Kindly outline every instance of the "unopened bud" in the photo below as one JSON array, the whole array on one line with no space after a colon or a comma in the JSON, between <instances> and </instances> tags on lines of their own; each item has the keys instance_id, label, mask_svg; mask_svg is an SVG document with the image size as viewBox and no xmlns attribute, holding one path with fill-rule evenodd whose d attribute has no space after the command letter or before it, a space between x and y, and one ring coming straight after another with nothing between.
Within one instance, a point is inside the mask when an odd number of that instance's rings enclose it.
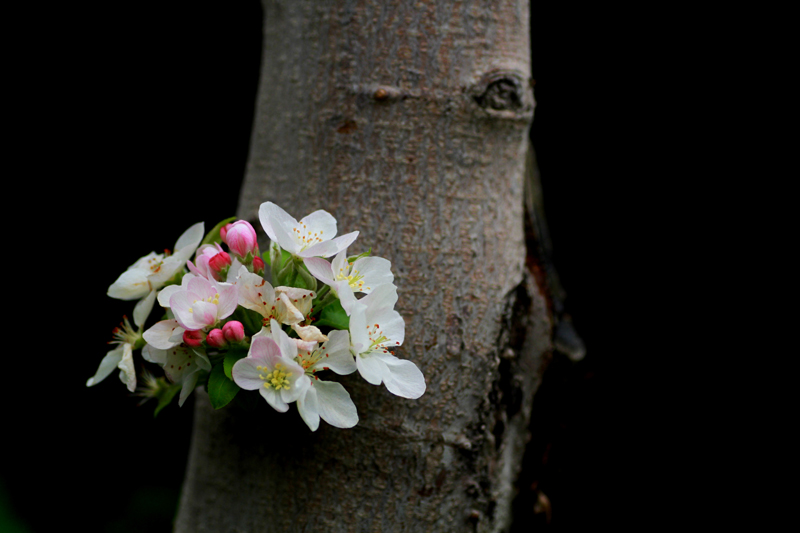
<instances>
[{"instance_id":1,"label":"unopened bud","mask_svg":"<svg viewBox=\"0 0 800 533\"><path fill-rule=\"evenodd\" d=\"M220 273L232 264L231 256L226 252L220 252L215 255L209 259L209 266L215 273Z\"/></svg>"},{"instance_id":2,"label":"unopened bud","mask_svg":"<svg viewBox=\"0 0 800 533\"><path fill-rule=\"evenodd\" d=\"M227 244L226 237L228 231L232 225L232 223L229 223L220 228L220 237L222 242Z\"/></svg>"},{"instance_id":3,"label":"unopened bud","mask_svg":"<svg viewBox=\"0 0 800 533\"><path fill-rule=\"evenodd\" d=\"M245 335L243 323L233 320L226 323L223 327L222 332L225 340L232 343L237 342L241 342L244 338Z\"/></svg>"},{"instance_id":4,"label":"unopened bud","mask_svg":"<svg viewBox=\"0 0 800 533\"><path fill-rule=\"evenodd\" d=\"M183 333L183 342L187 345L193 347L199 347L205 339L203 332L199 330L193 331L188 331L188 330Z\"/></svg>"},{"instance_id":5,"label":"unopened bud","mask_svg":"<svg viewBox=\"0 0 800 533\"><path fill-rule=\"evenodd\" d=\"M257 255L253 259L253 272L263 277L265 267L265 263L261 257Z\"/></svg>"},{"instance_id":6,"label":"unopened bud","mask_svg":"<svg viewBox=\"0 0 800 533\"><path fill-rule=\"evenodd\" d=\"M224 337L223 330L216 328L210 331L206 337L206 341L208 345L214 348L223 348L227 346L228 342Z\"/></svg>"},{"instance_id":7,"label":"unopened bud","mask_svg":"<svg viewBox=\"0 0 800 533\"><path fill-rule=\"evenodd\" d=\"M232 224L226 231L224 239L230 250L236 255L241 258L246 258L249 254L254 257L258 252L257 233L249 222L242 220L238 220Z\"/></svg>"}]
</instances>

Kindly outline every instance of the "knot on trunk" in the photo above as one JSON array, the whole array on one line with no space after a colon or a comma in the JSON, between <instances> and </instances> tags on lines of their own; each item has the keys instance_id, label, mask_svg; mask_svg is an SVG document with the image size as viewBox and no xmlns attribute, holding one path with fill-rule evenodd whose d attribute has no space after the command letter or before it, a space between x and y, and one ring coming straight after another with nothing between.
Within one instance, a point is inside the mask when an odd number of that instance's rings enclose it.
<instances>
[{"instance_id":1,"label":"knot on trunk","mask_svg":"<svg viewBox=\"0 0 800 533\"><path fill-rule=\"evenodd\" d=\"M501 118L522 119L532 119L534 103L531 80L514 71L493 71L483 76L481 80L472 86L469 91L475 103L490 115Z\"/></svg>"}]
</instances>

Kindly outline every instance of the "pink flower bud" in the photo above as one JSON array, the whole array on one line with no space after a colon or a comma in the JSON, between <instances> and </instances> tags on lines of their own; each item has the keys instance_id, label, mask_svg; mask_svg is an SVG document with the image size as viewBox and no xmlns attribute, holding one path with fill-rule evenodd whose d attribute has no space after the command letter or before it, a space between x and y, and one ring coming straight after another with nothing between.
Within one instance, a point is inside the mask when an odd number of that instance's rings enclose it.
<instances>
[{"instance_id":1,"label":"pink flower bud","mask_svg":"<svg viewBox=\"0 0 800 533\"><path fill-rule=\"evenodd\" d=\"M232 223L228 223L220 229L220 237L222 242L227 244L226 237L228 231L232 225Z\"/></svg>"},{"instance_id":2,"label":"pink flower bud","mask_svg":"<svg viewBox=\"0 0 800 533\"><path fill-rule=\"evenodd\" d=\"M244 328L241 322L233 320L226 323L223 327L222 331L225 339L230 342L239 342L243 340L244 336Z\"/></svg>"},{"instance_id":3,"label":"pink flower bud","mask_svg":"<svg viewBox=\"0 0 800 533\"><path fill-rule=\"evenodd\" d=\"M220 328L215 328L210 331L207 336L206 341L208 345L214 348L222 348L226 347L228 343L224 336L223 332Z\"/></svg>"},{"instance_id":4,"label":"pink flower bud","mask_svg":"<svg viewBox=\"0 0 800 533\"><path fill-rule=\"evenodd\" d=\"M193 347L199 347L205 339L204 333L200 330L192 331L186 330L183 335L183 342L187 345Z\"/></svg>"},{"instance_id":5,"label":"pink flower bud","mask_svg":"<svg viewBox=\"0 0 800 533\"><path fill-rule=\"evenodd\" d=\"M246 258L248 254L257 255L258 251L257 235L253 227L249 222L242 220L237 220L227 229L225 237L225 242L233 253L242 258Z\"/></svg>"},{"instance_id":6,"label":"pink flower bud","mask_svg":"<svg viewBox=\"0 0 800 533\"><path fill-rule=\"evenodd\" d=\"M253 273L263 276L265 267L265 264L263 260L260 256L256 255L253 259Z\"/></svg>"},{"instance_id":7,"label":"pink flower bud","mask_svg":"<svg viewBox=\"0 0 800 533\"><path fill-rule=\"evenodd\" d=\"M209 259L208 263L210 268L216 273L220 273L224 268L229 267L232 263L230 256L227 252L220 252L215 255Z\"/></svg>"}]
</instances>

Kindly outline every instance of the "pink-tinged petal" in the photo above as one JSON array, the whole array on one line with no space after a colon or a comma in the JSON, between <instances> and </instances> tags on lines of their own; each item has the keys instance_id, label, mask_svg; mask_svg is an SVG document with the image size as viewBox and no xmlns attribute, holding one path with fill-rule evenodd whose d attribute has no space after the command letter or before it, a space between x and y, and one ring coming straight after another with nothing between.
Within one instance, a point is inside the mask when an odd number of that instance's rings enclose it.
<instances>
[{"instance_id":1,"label":"pink-tinged petal","mask_svg":"<svg viewBox=\"0 0 800 533\"><path fill-rule=\"evenodd\" d=\"M411 361L400 359L390 354L384 353L374 353L373 357L382 361L390 373L384 377L384 383L388 391L398 396L411 399L419 398L426 391L426 385L424 377L422 373L416 365Z\"/></svg>"},{"instance_id":2,"label":"pink-tinged petal","mask_svg":"<svg viewBox=\"0 0 800 533\"><path fill-rule=\"evenodd\" d=\"M87 380L86 386L89 387L101 382L116 368L118 363L122 360L124 350L122 346L108 352L105 357L101 360L100 364L94 376Z\"/></svg>"},{"instance_id":3,"label":"pink-tinged petal","mask_svg":"<svg viewBox=\"0 0 800 533\"><path fill-rule=\"evenodd\" d=\"M331 263L322 258L316 257L304 258L304 263L312 275L313 276L327 285L332 285L334 281L333 278L333 272Z\"/></svg>"},{"instance_id":4,"label":"pink-tinged petal","mask_svg":"<svg viewBox=\"0 0 800 533\"><path fill-rule=\"evenodd\" d=\"M318 428L320 419L319 412L319 408L316 390L314 386L308 388L303 396L297 399L297 406L300 416L312 431L316 431Z\"/></svg>"},{"instance_id":5,"label":"pink-tinged petal","mask_svg":"<svg viewBox=\"0 0 800 533\"><path fill-rule=\"evenodd\" d=\"M148 344L158 349L165 350L169 349L180 344L183 333L186 330L180 326L176 319L168 319L157 323L143 333L143 337Z\"/></svg>"},{"instance_id":6,"label":"pink-tinged petal","mask_svg":"<svg viewBox=\"0 0 800 533\"><path fill-rule=\"evenodd\" d=\"M350 246L360 233L356 231L351 233L338 237L329 241L324 241L316 244L300 252L296 252L296 255L304 258L317 257L328 257L336 254Z\"/></svg>"},{"instance_id":7,"label":"pink-tinged petal","mask_svg":"<svg viewBox=\"0 0 800 533\"><path fill-rule=\"evenodd\" d=\"M193 313L190 313L194 320L181 320L186 329L195 330L201 329L214 324L217 320L217 306L213 303L198 301L192 304Z\"/></svg>"},{"instance_id":8,"label":"pink-tinged petal","mask_svg":"<svg viewBox=\"0 0 800 533\"><path fill-rule=\"evenodd\" d=\"M298 346L286 333L275 319L270 320L269 337L277 344L281 356L285 359L294 360L298 353Z\"/></svg>"},{"instance_id":9,"label":"pink-tinged petal","mask_svg":"<svg viewBox=\"0 0 800 533\"><path fill-rule=\"evenodd\" d=\"M170 285L161 289L158 293L157 300L162 307L168 308L170 307L169 300L174 293L187 290L188 281L196 277L194 274L188 273L183 276L181 285Z\"/></svg>"},{"instance_id":10,"label":"pink-tinged petal","mask_svg":"<svg viewBox=\"0 0 800 533\"><path fill-rule=\"evenodd\" d=\"M220 293L219 302L217 305L217 310L216 315L218 320L221 320L233 314L238 304L239 293L236 286L230 286L223 289Z\"/></svg>"},{"instance_id":11,"label":"pink-tinged petal","mask_svg":"<svg viewBox=\"0 0 800 533\"><path fill-rule=\"evenodd\" d=\"M329 424L335 427L342 428L348 428L353 427L357 424L359 420L356 407L349 394L340 383L318 380L313 383L312 389L316 389L319 402L318 408L319 416Z\"/></svg>"},{"instance_id":12,"label":"pink-tinged petal","mask_svg":"<svg viewBox=\"0 0 800 533\"><path fill-rule=\"evenodd\" d=\"M356 356L356 360L357 368L361 376L368 382L374 385L380 385L389 372L384 362L370 354L363 356Z\"/></svg>"},{"instance_id":13,"label":"pink-tinged petal","mask_svg":"<svg viewBox=\"0 0 800 533\"><path fill-rule=\"evenodd\" d=\"M264 380L259 376L264 376L268 371L263 370L263 361L248 357L236 361L232 369L232 374L234 382L241 388L247 390L256 390L263 387ZM261 371L256 367L262 367Z\"/></svg>"},{"instance_id":14,"label":"pink-tinged petal","mask_svg":"<svg viewBox=\"0 0 800 533\"><path fill-rule=\"evenodd\" d=\"M206 300L210 298L213 299L218 292L216 286L210 280L200 277L192 278L187 285L187 291L196 294L199 299Z\"/></svg>"},{"instance_id":15,"label":"pink-tinged petal","mask_svg":"<svg viewBox=\"0 0 800 533\"><path fill-rule=\"evenodd\" d=\"M289 406L286 402L282 400L281 395L276 391L274 389L261 386L259 390L261 395L276 411L280 412L284 412L288 411Z\"/></svg>"},{"instance_id":16,"label":"pink-tinged petal","mask_svg":"<svg viewBox=\"0 0 800 533\"><path fill-rule=\"evenodd\" d=\"M328 368L334 372L341 375L347 375L357 371L357 366L355 360L350 350L350 343L348 331L336 330L332 330L329 334L329 339L324 346L324 355L315 366L318 368Z\"/></svg>"},{"instance_id":17,"label":"pink-tinged petal","mask_svg":"<svg viewBox=\"0 0 800 533\"><path fill-rule=\"evenodd\" d=\"M145 323L154 306L157 292L155 290L151 290L149 294L135 305L133 313L133 317L134 323L137 327L141 328Z\"/></svg>"},{"instance_id":18,"label":"pink-tinged petal","mask_svg":"<svg viewBox=\"0 0 800 533\"><path fill-rule=\"evenodd\" d=\"M317 210L303 218L299 223L305 225L307 229L306 231L310 231L313 234L319 234L321 239L332 239L336 236L337 230L337 221L330 213L324 210Z\"/></svg>"}]
</instances>

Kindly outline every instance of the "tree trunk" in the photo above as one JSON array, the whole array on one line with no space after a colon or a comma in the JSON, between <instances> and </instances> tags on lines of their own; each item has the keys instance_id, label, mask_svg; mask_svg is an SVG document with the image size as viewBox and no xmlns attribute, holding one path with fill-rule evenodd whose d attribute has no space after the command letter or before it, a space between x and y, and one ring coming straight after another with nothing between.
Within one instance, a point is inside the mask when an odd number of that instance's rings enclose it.
<instances>
[{"instance_id":1,"label":"tree trunk","mask_svg":"<svg viewBox=\"0 0 800 533\"><path fill-rule=\"evenodd\" d=\"M533 115L527 1L364 0L264 0L264 37L260 84L248 166L237 214L258 226L258 206L269 199L299 218L321 207L338 218L340 234L360 230L353 252L372 247L373 254L391 259L399 296L397 309L406 320L406 342L395 355L414 361L426 376L427 392L418 400L404 400L351 375L342 379L360 412L357 427L346 431L323 424L312 434L293 410L281 415L265 407L257 415L232 408L214 412L203 393L198 394L191 453L176 526L176 532L343 531L421 532L500 531L508 527L514 483L525 444L531 404L543 358L550 352L552 321L544 295L546 280L526 267L523 196L529 126Z\"/></svg>"}]
</instances>

